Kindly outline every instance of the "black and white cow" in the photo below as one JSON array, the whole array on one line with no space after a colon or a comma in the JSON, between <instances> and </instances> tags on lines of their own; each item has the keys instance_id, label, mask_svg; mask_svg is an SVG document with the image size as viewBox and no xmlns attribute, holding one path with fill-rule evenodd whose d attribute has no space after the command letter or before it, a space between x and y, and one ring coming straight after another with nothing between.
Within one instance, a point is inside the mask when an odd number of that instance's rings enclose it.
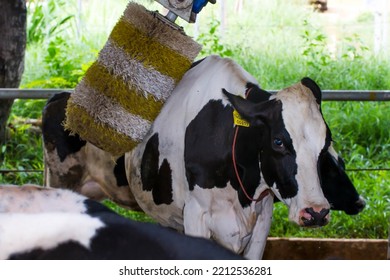
<instances>
[{"instance_id":1,"label":"black and white cow","mask_svg":"<svg viewBox=\"0 0 390 280\"><path fill-rule=\"evenodd\" d=\"M32 185L27 185L19 187L0 185L0 259L77 259L109 259L113 260L135 259L139 260L148 259L232 259L236 260L243 258L209 240L187 236L159 225L132 221L115 213L100 203L65 189L42 188Z\"/></svg>"},{"instance_id":2,"label":"black and white cow","mask_svg":"<svg viewBox=\"0 0 390 280\"><path fill-rule=\"evenodd\" d=\"M44 147L45 163L46 170L45 175L45 185L56 188L64 188L73 190L95 200L100 200L107 197L114 201L120 205L129 207L135 210L141 210L135 201L129 188L125 172L124 161L124 156L117 158L113 158L110 154L79 138L77 134L71 135L69 131L64 130L63 124L65 120L66 105L70 96L70 92L63 92L53 96L47 103L42 112L42 131Z\"/></svg>"},{"instance_id":3,"label":"black and white cow","mask_svg":"<svg viewBox=\"0 0 390 280\"><path fill-rule=\"evenodd\" d=\"M254 79L240 67L230 60L212 56L194 66L184 78L154 124L148 138L132 152L127 155L127 170L132 188L145 211L164 225L181 230L185 228L185 219L190 224L184 231L189 234L210 237L239 252L245 251L245 256L256 258L261 256L271 219L273 197L268 195L260 202L253 202L245 196L245 189L249 196L257 198L259 194L271 187L279 198L287 204L293 206L299 202L299 186L305 179L314 181L313 187L321 188L314 191L322 200L325 205L329 202L331 209L344 211L348 214L356 214L364 208L365 202L359 195L346 174L341 159L334 150L331 144L329 131L319 110L320 90L309 78L302 81L307 85L297 85L276 95L272 95L258 88ZM232 108L221 93L223 88L236 93L250 92L247 98L254 106L270 104L276 108L284 108L285 113L265 109L274 116L261 123L237 129L233 126ZM326 222L327 213L321 218L309 207L302 208L302 223L311 224L321 224ZM317 135L321 126L324 130L318 138L323 137L321 151L317 151L310 145L304 146L314 139L310 134ZM273 126L282 124L281 135L263 147L261 140L271 136ZM311 112L316 119L308 119L306 128L305 115L294 105L294 101L310 107L308 117ZM236 138L235 151L237 172L240 176L235 176L232 161L232 138ZM301 161L306 159L311 160L306 168L312 172L311 174L302 171L297 175L298 165L305 166L297 160ZM285 152L279 149L278 143L289 135L289 128L296 137L284 143ZM53 130L63 130L64 115L51 129L45 132L53 134ZM120 192L125 189L103 184L113 193ZM62 136L58 132L57 144L73 140ZM304 129L304 136L310 136L302 142L296 136L303 132L298 129ZM288 164L287 169L271 161L276 159ZM286 174L294 178L297 182L284 183ZM64 111L66 102L57 107L57 111ZM290 113L296 114L285 123L284 119ZM53 122L51 118L46 118L44 113L43 123ZM59 168L48 161L49 170ZM307 94L308 101L303 98L299 99L299 95ZM202 219L197 219L198 212L204 213ZM295 188L297 195L287 193ZM244 189L240 189L239 179L243 182ZM191 226L200 230L192 233ZM262 164L262 175L260 171L259 159ZM59 156L58 152L51 154L55 157ZM296 147L300 150L299 154L295 151ZM300 187L301 201L303 192ZM224 238L230 234L232 238ZM316 96L309 90L316 92ZM185 209L184 219L182 213Z\"/></svg>"},{"instance_id":4,"label":"black and white cow","mask_svg":"<svg viewBox=\"0 0 390 280\"><path fill-rule=\"evenodd\" d=\"M311 80L305 77L301 82L272 95L260 89L255 79L232 60L210 55L187 72L166 103L143 142L132 151L126 154L125 163L130 187L141 208L161 224L184 232L189 235L210 238L226 247L251 259L261 259L271 222L274 195L289 207L289 219L301 226L322 226L328 224L331 205L324 195L321 184L327 181L326 174L319 174L326 169L320 166L329 160L329 150L331 146L331 133L321 113L321 89ZM236 110L241 117L232 117Z\"/></svg>"},{"instance_id":5,"label":"black and white cow","mask_svg":"<svg viewBox=\"0 0 390 280\"><path fill-rule=\"evenodd\" d=\"M63 124L65 120L65 109L70 93L64 92L55 95L49 100L43 111L43 132L45 159L47 169L46 176L47 185L55 188L59 187L76 191L90 198L98 200L108 197L120 205L137 211L141 210L135 201L129 189L124 166L124 156L120 157L115 161L110 154L79 138L77 134L73 135L64 130ZM365 207L365 201L358 193L345 171L344 162L331 145L327 153L323 154L320 173L322 178L321 185L325 196L331 205L331 210L340 210L351 216L358 213ZM267 98L271 97L264 92Z\"/></svg>"}]
</instances>

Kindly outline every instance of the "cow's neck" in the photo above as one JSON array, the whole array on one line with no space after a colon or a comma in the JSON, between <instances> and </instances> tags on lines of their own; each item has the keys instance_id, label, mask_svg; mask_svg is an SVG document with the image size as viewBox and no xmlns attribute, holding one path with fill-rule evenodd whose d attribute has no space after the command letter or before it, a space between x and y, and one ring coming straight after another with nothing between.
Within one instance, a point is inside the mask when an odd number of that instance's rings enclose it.
<instances>
[{"instance_id":1,"label":"cow's neck","mask_svg":"<svg viewBox=\"0 0 390 280\"><path fill-rule=\"evenodd\" d=\"M236 178L232 180L233 187L238 191L239 200L242 206L248 206L253 200L260 200L268 193L264 192L255 196L256 191L259 186L261 179L261 172L259 164L260 160L259 154L262 148L261 143L263 142L261 137L264 137L258 129L247 127L235 127L235 133L237 133L236 141L234 141L233 146L232 153L235 152L235 155L233 163L233 171ZM266 101L270 98L270 94L267 92L262 90L256 85L249 83L247 85L246 97L247 99L257 103Z\"/></svg>"}]
</instances>

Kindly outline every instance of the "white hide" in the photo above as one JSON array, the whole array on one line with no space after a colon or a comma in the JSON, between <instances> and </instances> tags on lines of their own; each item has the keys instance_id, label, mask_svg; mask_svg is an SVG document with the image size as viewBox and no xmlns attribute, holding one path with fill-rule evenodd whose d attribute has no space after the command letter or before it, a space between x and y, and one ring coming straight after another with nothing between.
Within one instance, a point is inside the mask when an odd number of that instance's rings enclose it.
<instances>
[{"instance_id":1,"label":"white hide","mask_svg":"<svg viewBox=\"0 0 390 280\"><path fill-rule=\"evenodd\" d=\"M8 259L12 254L28 252L34 249L42 249L47 250L55 247L62 243L70 241L78 242L85 247L89 248L91 238L95 236L97 230L105 225L97 218L91 217L85 214L56 212L54 213L41 213L37 214L25 213L0 213L0 259Z\"/></svg>"},{"instance_id":2,"label":"white hide","mask_svg":"<svg viewBox=\"0 0 390 280\"><path fill-rule=\"evenodd\" d=\"M317 163L321 152L325 145L326 133L326 126L313 93L307 88L300 83L284 89L276 94L275 98L282 101L283 106L282 111L282 115L285 126L290 135L296 154L297 172L296 179L299 187L297 195L291 199L283 199L279 194L275 187L271 188L278 198L289 206L289 219L297 224L304 225L300 219L299 214L302 209L313 207L320 210L324 208L328 209L331 207L323 194L319 179L317 168Z\"/></svg>"},{"instance_id":3,"label":"white hide","mask_svg":"<svg viewBox=\"0 0 390 280\"><path fill-rule=\"evenodd\" d=\"M39 186L29 184L31 185L24 185L19 187L14 185L0 185L0 213L30 213L57 212L85 213L87 209L84 204L85 197L69 190L61 189L43 188Z\"/></svg>"}]
</instances>

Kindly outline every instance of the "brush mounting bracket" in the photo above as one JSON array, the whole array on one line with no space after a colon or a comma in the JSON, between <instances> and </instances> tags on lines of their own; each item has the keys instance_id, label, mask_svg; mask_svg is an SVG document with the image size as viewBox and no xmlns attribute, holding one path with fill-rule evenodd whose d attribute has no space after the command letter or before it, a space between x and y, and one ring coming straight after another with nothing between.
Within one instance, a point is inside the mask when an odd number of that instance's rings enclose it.
<instances>
[{"instance_id":1,"label":"brush mounting bracket","mask_svg":"<svg viewBox=\"0 0 390 280\"><path fill-rule=\"evenodd\" d=\"M215 4L217 0L155 0L165 7L169 11L166 17L169 21L174 22L178 16L184 20L190 23L194 23L196 20L197 13L199 13L204 6L209 2Z\"/></svg>"}]
</instances>

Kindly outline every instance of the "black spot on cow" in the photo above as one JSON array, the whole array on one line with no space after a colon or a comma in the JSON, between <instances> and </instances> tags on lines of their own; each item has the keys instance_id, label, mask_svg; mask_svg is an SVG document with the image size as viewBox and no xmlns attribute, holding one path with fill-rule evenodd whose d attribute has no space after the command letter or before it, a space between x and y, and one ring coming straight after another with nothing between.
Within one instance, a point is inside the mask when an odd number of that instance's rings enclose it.
<instances>
[{"instance_id":1,"label":"black spot on cow","mask_svg":"<svg viewBox=\"0 0 390 280\"><path fill-rule=\"evenodd\" d=\"M107 212L111 213L115 213L113 210L107 207L103 204L97 201L90 199L85 199L85 200L81 202L83 203L86 209L86 213L89 215L93 216L97 216L101 213Z\"/></svg>"},{"instance_id":2,"label":"black spot on cow","mask_svg":"<svg viewBox=\"0 0 390 280\"><path fill-rule=\"evenodd\" d=\"M34 249L30 251L21 253L17 253L13 254L8 258L11 260L42 260L46 259L55 260L67 260L76 259L78 260L89 259L91 254L89 249L83 246L79 243L74 241L69 241L62 243L55 247L47 250L41 249Z\"/></svg>"},{"instance_id":3,"label":"black spot on cow","mask_svg":"<svg viewBox=\"0 0 390 280\"><path fill-rule=\"evenodd\" d=\"M172 178L172 171L167 159L163 159L161 166L159 166L159 140L157 132L149 139L146 145L142 159L141 166L141 178L144 191L152 191L153 198L155 205L166 204L171 204L173 201Z\"/></svg>"},{"instance_id":4,"label":"black spot on cow","mask_svg":"<svg viewBox=\"0 0 390 280\"><path fill-rule=\"evenodd\" d=\"M247 87L246 95L246 99L252 102L257 103L268 101L272 94L260 88L254 84L252 83L247 83L246 87Z\"/></svg>"},{"instance_id":5,"label":"black spot on cow","mask_svg":"<svg viewBox=\"0 0 390 280\"><path fill-rule=\"evenodd\" d=\"M322 93L321 90L317 84L311 79L307 77L306 77L301 80L301 82L302 84L311 90L315 97L318 104L321 104L322 97Z\"/></svg>"},{"instance_id":6,"label":"black spot on cow","mask_svg":"<svg viewBox=\"0 0 390 280\"><path fill-rule=\"evenodd\" d=\"M191 69L198 65L199 64L203 61L204 61L205 58L198 60L192 63L192 64L190 68Z\"/></svg>"},{"instance_id":7,"label":"black spot on cow","mask_svg":"<svg viewBox=\"0 0 390 280\"><path fill-rule=\"evenodd\" d=\"M341 210L349 215L353 215L357 214L363 210L365 206L365 201L360 196L345 171L345 166L343 161L339 156L337 160L328 152L321 154L319 161L319 173L321 181L321 186L325 196L331 205L331 210Z\"/></svg>"},{"instance_id":8,"label":"black spot on cow","mask_svg":"<svg viewBox=\"0 0 390 280\"><path fill-rule=\"evenodd\" d=\"M215 187L221 188L226 187L230 177L231 165L231 145L233 137L232 114L232 108L228 106L224 106L221 100L210 100L190 123L186 129L185 136L185 147L184 156L186 175L190 191L194 190L194 186L197 185L202 188L209 189ZM226 131L230 132L226 136Z\"/></svg>"},{"instance_id":9,"label":"black spot on cow","mask_svg":"<svg viewBox=\"0 0 390 280\"><path fill-rule=\"evenodd\" d=\"M242 189L243 186L248 196L254 199L258 199L254 195L255 191L259 184L261 178L260 173L259 160L260 142L261 136L259 130L253 129L244 129L240 128L237 133L236 154L236 159L239 176L242 182L242 186L240 185L236 176L233 176L232 182L233 186L237 189L240 201L246 205L249 205L251 201L247 197Z\"/></svg>"},{"instance_id":10,"label":"black spot on cow","mask_svg":"<svg viewBox=\"0 0 390 280\"><path fill-rule=\"evenodd\" d=\"M232 149L234 132L233 121L233 108L229 106L224 106L221 100L211 100L203 107L194 120L187 126L185 137L185 161L186 175L190 190L193 190L195 185L201 188L209 189L214 187L223 188L227 186L227 182L230 181L233 188L237 190L240 203L243 207L247 206L252 202L246 196L240 185L234 170L232 158ZM257 128L243 128L238 131L237 140L235 144L236 156L236 164L240 178L247 194L252 198L260 181L259 157L260 143L261 136ZM263 95L262 91L258 91L259 96L252 98L260 100L265 100L270 96ZM253 91L253 95L256 95L257 86Z\"/></svg>"},{"instance_id":11,"label":"black spot on cow","mask_svg":"<svg viewBox=\"0 0 390 280\"><path fill-rule=\"evenodd\" d=\"M116 160L116 164L113 171L114 173L115 179L116 177L117 186L122 187L128 187L129 184L127 178L125 168L125 163L124 156L121 156Z\"/></svg>"},{"instance_id":12,"label":"black spot on cow","mask_svg":"<svg viewBox=\"0 0 390 280\"><path fill-rule=\"evenodd\" d=\"M78 135L70 135L69 131L64 130L63 124L65 120L66 116L66 105L68 100L70 96L70 92L63 92L53 96L48 101L42 112L42 123L43 139L46 150L50 152L56 149L59 157L61 161L64 161L66 157L70 154L78 152L86 143L86 141L81 140Z\"/></svg>"},{"instance_id":13,"label":"black spot on cow","mask_svg":"<svg viewBox=\"0 0 390 280\"><path fill-rule=\"evenodd\" d=\"M291 198L297 195L298 189L298 184L295 177L297 173L296 153L293 144L292 140L288 132L284 127L284 122L275 122L272 130L279 131L278 136L268 137L271 139L275 138L282 140L284 148L280 151L274 147L272 142L270 147L269 145L262 149L260 155L262 164L261 166L265 181L270 186L275 184L282 198Z\"/></svg>"},{"instance_id":14,"label":"black spot on cow","mask_svg":"<svg viewBox=\"0 0 390 280\"><path fill-rule=\"evenodd\" d=\"M152 191L154 186L157 184L159 165L158 167L159 153L158 147L159 143L158 138L158 134L154 134L149 140L146 145L142 158L141 169L141 177L143 188L143 190L148 191Z\"/></svg>"},{"instance_id":15,"label":"black spot on cow","mask_svg":"<svg viewBox=\"0 0 390 280\"><path fill-rule=\"evenodd\" d=\"M79 186L80 182L80 178L82 178L84 171L84 167L81 165L77 164L72 166L68 169L67 168L66 173L62 174L56 174L56 176L58 176L59 180L63 185L60 187L71 189L76 191L76 190ZM49 172L53 172L50 169Z\"/></svg>"}]
</instances>

